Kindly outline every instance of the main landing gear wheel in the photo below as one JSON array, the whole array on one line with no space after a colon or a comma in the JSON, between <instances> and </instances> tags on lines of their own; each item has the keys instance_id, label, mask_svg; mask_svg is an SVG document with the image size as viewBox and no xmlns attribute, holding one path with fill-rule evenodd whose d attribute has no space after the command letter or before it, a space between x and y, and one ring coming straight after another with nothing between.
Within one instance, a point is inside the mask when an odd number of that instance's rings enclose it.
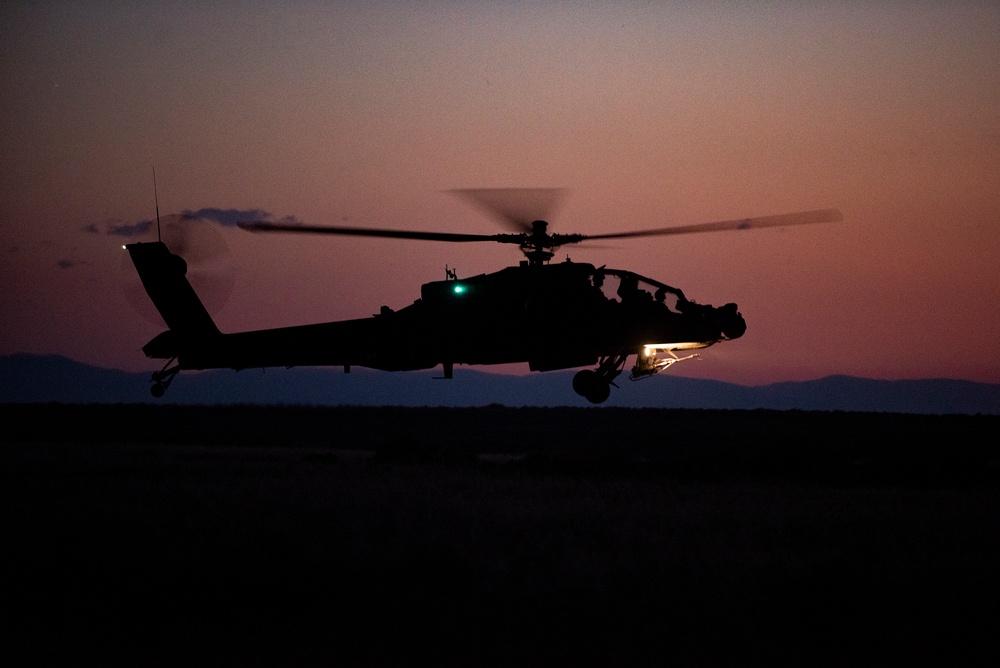
<instances>
[{"instance_id":1,"label":"main landing gear wheel","mask_svg":"<svg viewBox=\"0 0 1000 668\"><path fill-rule=\"evenodd\" d=\"M602 378L594 370L582 370L575 375L573 379L573 388L576 393L584 397L593 404L600 404L607 400L610 395L611 389L610 383Z\"/></svg>"}]
</instances>

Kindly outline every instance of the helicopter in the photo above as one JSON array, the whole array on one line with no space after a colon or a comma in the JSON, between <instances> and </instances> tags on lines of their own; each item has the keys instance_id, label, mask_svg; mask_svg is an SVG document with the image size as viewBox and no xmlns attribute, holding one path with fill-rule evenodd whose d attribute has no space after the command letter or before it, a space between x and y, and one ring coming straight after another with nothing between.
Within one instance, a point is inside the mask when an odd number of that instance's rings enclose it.
<instances>
[{"instance_id":1,"label":"helicopter","mask_svg":"<svg viewBox=\"0 0 1000 668\"><path fill-rule=\"evenodd\" d=\"M573 375L572 389L594 405L606 401L631 357L630 380L647 378L680 362L700 356L693 351L742 337L747 324L734 302L717 307L690 301L680 289L631 271L569 261L551 263L557 248L588 241L763 228L840 221L843 215L834 208L672 227L588 235L549 233L548 222L529 213L560 195L556 189L478 189L454 191L493 213L513 231L499 234L474 234L276 223L259 221L239 223L248 232L354 236L459 243L492 242L517 246L525 257L517 265L462 279L446 268L446 279L422 284L417 300L397 310L384 306L372 317L222 334L187 278L187 262L161 240L125 245L144 288L168 328L141 348L148 358L168 360L150 376L152 396L161 397L181 370L228 369L310 366L342 367L348 374L354 365L388 372L442 368L443 378L452 379L455 365L490 365L526 362L530 370L541 372L586 367Z\"/></svg>"}]
</instances>

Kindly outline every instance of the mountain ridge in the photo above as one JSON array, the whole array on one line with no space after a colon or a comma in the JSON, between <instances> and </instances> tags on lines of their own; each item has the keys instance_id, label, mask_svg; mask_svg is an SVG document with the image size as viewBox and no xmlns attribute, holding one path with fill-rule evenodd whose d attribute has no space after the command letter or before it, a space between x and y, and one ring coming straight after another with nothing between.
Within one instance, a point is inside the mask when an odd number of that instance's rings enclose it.
<instances>
[{"instance_id":1,"label":"mountain ridge","mask_svg":"<svg viewBox=\"0 0 1000 668\"><path fill-rule=\"evenodd\" d=\"M303 405L481 406L493 404L512 406L591 406L570 389L574 370L516 376L459 368L451 381L436 380L437 370L391 373L355 368L349 375L332 368L259 369L239 371L218 370L181 374L162 400L149 396L149 374L106 369L54 355L17 354L0 357L0 403L135 403ZM620 382L605 406L651 408L807 410L936 414L1000 414L1000 385L948 379L882 380L835 375L808 381L788 381L758 386L745 386L712 380L671 376L665 373L635 384Z\"/></svg>"}]
</instances>

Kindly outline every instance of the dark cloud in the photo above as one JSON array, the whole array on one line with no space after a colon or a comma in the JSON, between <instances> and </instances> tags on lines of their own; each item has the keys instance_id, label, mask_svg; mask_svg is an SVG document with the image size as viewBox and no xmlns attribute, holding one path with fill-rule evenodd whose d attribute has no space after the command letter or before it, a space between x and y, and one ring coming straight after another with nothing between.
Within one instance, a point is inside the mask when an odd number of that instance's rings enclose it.
<instances>
[{"instance_id":1,"label":"dark cloud","mask_svg":"<svg viewBox=\"0 0 1000 668\"><path fill-rule=\"evenodd\" d=\"M198 210L184 210L181 215L197 217L211 220L225 227L234 227L241 223L257 221L267 221L272 217L270 213L260 209L240 210L234 209L203 208Z\"/></svg>"},{"instance_id":2,"label":"dark cloud","mask_svg":"<svg viewBox=\"0 0 1000 668\"><path fill-rule=\"evenodd\" d=\"M146 234L155 224L155 220L146 220L134 223L127 223L115 220L106 222L106 234L115 236L128 237L136 237Z\"/></svg>"},{"instance_id":3,"label":"dark cloud","mask_svg":"<svg viewBox=\"0 0 1000 668\"><path fill-rule=\"evenodd\" d=\"M240 223L257 221L266 222L273 222L275 217L267 211L255 208L244 210L207 207L196 210L184 209L180 215L186 217L208 220L224 227L235 227ZM130 238L139 237L149 233L156 227L156 219L150 219L131 223L117 219L111 219L100 225L93 223L86 224L79 229L83 232L93 234L103 233L109 235ZM289 215L278 219L283 224L301 224L295 216Z\"/></svg>"},{"instance_id":4,"label":"dark cloud","mask_svg":"<svg viewBox=\"0 0 1000 668\"><path fill-rule=\"evenodd\" d=\"M73 261L68 259L62 259L55 264L61 269L68 269L73 267L77 264Z\"/></svg>"}]
</instances>

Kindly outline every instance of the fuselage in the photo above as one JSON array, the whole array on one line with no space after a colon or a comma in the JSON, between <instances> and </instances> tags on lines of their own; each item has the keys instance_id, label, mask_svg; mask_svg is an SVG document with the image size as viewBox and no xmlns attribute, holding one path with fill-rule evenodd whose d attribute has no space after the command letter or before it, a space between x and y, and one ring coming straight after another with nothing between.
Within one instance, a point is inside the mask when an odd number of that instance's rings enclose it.
<instances>
[{"instance_id":1,"label":"fuselage","mask_svg":"<svg viewBox=\"0 0 1000 668\"><path fill-rule=\"evenodd\" d=\"M328 366L361 366L390 371L424 369L442 365L480 365L527 362L531 369L541 371L591 365L606 356L637 352L647 345L683 349L698 348L741 335L745 326L734 304L717 309L687 301L680 290L627 271L601 268L588 264L566 262L561 264L511 267L489 274L423 284L420 298L398 311L383 306L379 314L361 319L225 334L210 331L201 336L182 337L168 331L143 348L151 357L177 357L181 369L236 368L321 365Z\"/></svg>"}]
</instances>

